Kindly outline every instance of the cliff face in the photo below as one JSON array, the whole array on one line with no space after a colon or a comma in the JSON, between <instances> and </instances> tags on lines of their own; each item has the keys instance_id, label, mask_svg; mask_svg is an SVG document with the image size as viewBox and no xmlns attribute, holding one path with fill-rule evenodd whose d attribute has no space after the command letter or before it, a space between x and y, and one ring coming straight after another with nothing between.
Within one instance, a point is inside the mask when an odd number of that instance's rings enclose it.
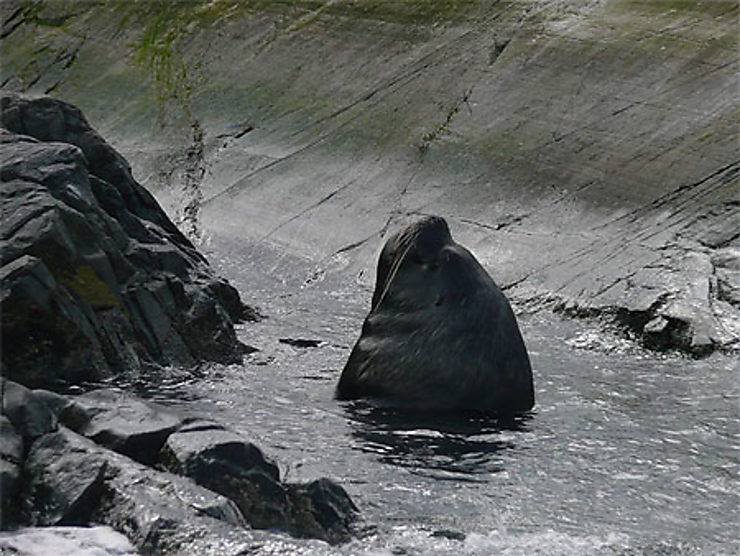
<instances>
[{"instance_id":1,"label":"cliff face","mask_svg":"<svg viewBox=\"0 0 740 556\"><path fill-rule=\"evenodd\" d=\"M245 347L237 341L232 324L246 315L236 290L215 275L204 258L172 223L151 195L132 178L127 162L92 129L78 108L51 98L30 99L16 95L3 95L0 143L2 274L0 305L2 312L2 375L30 386L48 386L59 380L78 382L115 376L136 377L146 364L190 365L203 360L239 362Z\"/></svg>"},{"instance_id":2,"label":"cliff face","mask_svg":"<svg viewBox=\"0 0 740 556\"><path fill-rule=\"evenodd\" d=\"M310 257L323 269L353 277L373 264L375 250L386 233L411 214L441 214L461 243L469 246L514 300L536 307L553 307L578 315L609 315L654 347L677 347L696 354L737 345L740 336L738 202L736 2L426 2L327 1L239 2L224 0L207 3L102 3L14 2L3 3L3 89L48 93L80 105L96 127L131 161L135 173L192 238L225 236L277 243L281 249Z\"/></svg>"}]
</instances>

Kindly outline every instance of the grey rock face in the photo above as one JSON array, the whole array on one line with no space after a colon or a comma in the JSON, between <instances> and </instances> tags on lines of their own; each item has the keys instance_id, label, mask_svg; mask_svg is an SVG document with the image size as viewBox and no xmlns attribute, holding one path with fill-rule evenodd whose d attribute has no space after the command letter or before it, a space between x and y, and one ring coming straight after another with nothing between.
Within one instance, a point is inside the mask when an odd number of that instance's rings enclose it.
<instances>
[{"instance_id":1,"label":"grey rock face","mask_svg":"<svg viewBox=\"0 0 740 556\"><path fill-rule=\"evenodd\" d=\"M126 372L135 373L148 363L190 365L201 360L238 362L245 348L236 339L232 324L246 315L236 290L215 276L205 260L165 215L152 196L132 178L128 164L90 126L76 107L50 98L33 99L6 94L1 97L3 127L0 145L0 171L2 175L2 260L3 364L8 376L31 386L47 385L55 379L74 381L97 379Z\"/></svg>"},{"instance_id":2,"label":"grey rock face","mask_svg":"<svg viewBox=\"0 0 740 556\"><path fill-rule=\"evenodd\" d=\"M438 217L427 217L405 227L387 241L379 258L376 284L370 313L364 323L361 335L345 366L337 388L338 398L377 397L393 405L421 409L509 413L529 410L534 405L534 393L530 362L513 313L507 300L487 273L468 250L453 241L445 221Z\"/></svg>"}]
</instances>

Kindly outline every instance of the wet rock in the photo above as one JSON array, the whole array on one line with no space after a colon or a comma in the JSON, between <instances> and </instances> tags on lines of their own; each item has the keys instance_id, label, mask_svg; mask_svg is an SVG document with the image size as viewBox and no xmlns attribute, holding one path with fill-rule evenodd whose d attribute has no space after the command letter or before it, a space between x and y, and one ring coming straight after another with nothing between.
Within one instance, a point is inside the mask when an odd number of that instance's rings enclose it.
<instances>
[{"instance_id":1,"label":"wet rock","mask_svg":"<svg viewBox=\"0 0 740 556\"><path fill-rule=\"evenodd\" d=\"M104 492L104 480L107 469L107 461L96 453L87 450L70 449L69 433L65 429L60 432L47 434L32 443L25 465L24 473L30 478L24 486L23 498L32 525L85 524L89 521Z\"/></svg>"},{"instance_id":2,"label":"wet rock","mask_svg":"<svg viewBox=\"0 0 740 556\"><path fill-rule=\"evenodd\" d=\"M329 479L323 478L304 484L288 484L288 490L293 507L292 515L291 532L298 536L321 538L335 544L348 541L351 537L351 528L357 516L358 509L343 488Z\"/></svg>"},{"instance_id":3,"label":"wet rock","mask_svg":"<svg viewBox=\"0 0 740 556\"><path fill-rule=\"evenodd\" d=\"M4 533L0 533L0 554L22 554L28 556L46 556L50 554L84 556L134 556L138 553L125 536L109 527L101 526L94 527L30 527Z\"/></svg>"},{"instance_id":4,"label":"wet rock","mask_svg":"<svg viewBox=\"0 0 740 556\"><path fill-rule=\"evenodd\" d=\"M189 365L205 359L230 363L239 361L246 348L237 341L232 324L248 315L234 288L215 276L206 261L170 221L151 195L133 179L128 163L91 128L80 111L72 105L50 98L29 98L5 93L1 98L3 127L0 145L3 213L0 235L3 239L0 300L3 314L3 343L2 360L7 376L30 386L45 386L58 379L75 382L141 372L149 363Z\"/></svg>"},{"instance_id":5,"label":"wet rock","mask_svg":"<svg viewBox=\"0 0 740 556\"><path fill-rule=\"evenodd\" d=\"M281 483L277 466L266 458L257 446L216 424L202 421L186 424L168 438L161 455L161 463L169 470L191 478L204 487L228 497L236 503L248 523L255 528L284 530L297 537L319 538L333 543L347 541L351 536L350 526L355 519L357 509L343 489L328 479L321 479L305 485Z\"/></svg>"},{"instance_id":6,"label":"wet rock","mask_svg":"<svg viewBox=\"0 0 740 556\"><path fill-rule=\"evenodd\" d=\"M150 553L188 551L193 544L203 543L217 546L245 522L233 502L182 477L154 470L100 446L62 426L59 431L42 436L33 443L26 462L27 477L21 495L33 523L98 523L108 525L126 534L139 551Z\"/></svg>"},{"instance_id":7,"label":"wet rock","mask_svg":"<svg viewBox=\"0 0 740 556\"><path fill-rule=\"evenodd\" d=\"M17 512L18 503L16 497L19 478L23 455L23 439L18 433L9 419L4 415L0 415L0 529L6 529L13 521L18 519Z\"/></svg>"},{"instance_id":8,"label":"wet rock","mask_svg":"<svg viewBox=\"0 0 740 556\"><path fill-rule=\"evenodd\" d=\"M322 344L321 340L298 338L280 338L277 340L281 343L295 347L304 349L307 348L313 348L318 347Z\"/></svg>"},{"instance_id":9,"label":"wet rock","mask_svg":"<svg viewBox=\"0 0 740 556\"><path fill-rule=\"evenodd\" d=\"M69 405L63 407L59 418L69 427L97 443L142 463L152 465L157 462L160 450L170 434L174 432L183 422L182 418L154 404L144 402L122 391L113 389L100 389L69 398Z\"/></svg>"},{"instance_id":10,"label":"wet rock","mask_svg":"<svg viewBox=\"0 0 740 556\"><path fill-rule=\"evenodd\" d=\"M234 500L249 523L254 527L267 528L284 524L286 520L287 498L279 481L279 471L275 464L267 460L257 446L215 424L196 422L185 426L177 432L169 436L162 451L161 460L165 467L173 472L190 477L199 484Z\"/></svg>"},{"instance_id":11,"label":"wet rock","mask_svg":"<svg viewBox=\"0 0 740 556\"><path fill-rule=\"evenodd\" d=\"M363 325L362 332L344 368L337 389L338 398L377 397L390 404L421 409L509 413L530 410L535 400L529 359L513 313L507 300L494 282L469 251L452 240L446 222L438 217L427 217L405 227L387 241L379 258L376 283L371 310Z\"/></svg>"},{"instance_id":12,"label":"wet rock","mask_svg":"<svg viewBox=\"0 0 740 556\"><path fill-rule=\"evenodd\" d=\"M2 414L8 418L17 432L22 436L31 439L56 430L58 423L55 415L44 402L29 389L10 380L0 379L0 387L2 391Z\"/></svg>"}]
</instances>

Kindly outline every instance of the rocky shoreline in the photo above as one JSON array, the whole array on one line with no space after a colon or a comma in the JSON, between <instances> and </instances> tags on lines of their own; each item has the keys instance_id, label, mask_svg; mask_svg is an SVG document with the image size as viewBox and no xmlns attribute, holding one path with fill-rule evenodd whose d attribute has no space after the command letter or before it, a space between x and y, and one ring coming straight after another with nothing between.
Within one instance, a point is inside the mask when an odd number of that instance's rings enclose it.
<instances>
[{"instance_id":1,"label":"rocky shoreline","mask_svg":"<svg viewBox=\"0 0 740 556\"><path fill-rule=\"evenodd\" d=\"M126 536L137 550L147 553L172 553L214 547L248 529L270 530L337 543L349 540L358 510L342 487L327 478L297 485L281 480L278 467L254 444L205 417L179 415L118 389L91 388L90 384L161 380L173 373L187 377L200 362L239 363L245 353L255 350L237 341L233 323L258 318L257 312L242 303L236 290L213 272L206 260L169 220L152 196L132 178L128 163L93 130L77 107L54 99L3 95L0 158L2 181L2 394L0 478L2 530L28 526L107 525ZM88 392L66 396L53 391L82 385Z\"/></svg>"}]
</instances>

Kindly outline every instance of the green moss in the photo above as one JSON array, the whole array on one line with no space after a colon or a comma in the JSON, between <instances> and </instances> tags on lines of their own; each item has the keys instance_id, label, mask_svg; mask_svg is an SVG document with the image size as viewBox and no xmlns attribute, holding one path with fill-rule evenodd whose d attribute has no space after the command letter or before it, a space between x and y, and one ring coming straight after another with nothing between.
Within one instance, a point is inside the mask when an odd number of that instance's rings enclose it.
<instances>
[{"instance_id":1,"label":"green moss","mask_svg":"<svg viewBox=\"0 0 740 556\"><path fill-rule=\"evenodd\" d=\"M60 283L71 289L81 298L86 301L95 309L105 309L118 306L120 305L119 300L106 283L101 280L95 272L93 268L87 265L76 267L72 272L66 272L60 279Z\"/></svg>"},{"instance_id":2,"label":"green moss","mask_svg":"<svg viewBox=\"0 0 740 556\"><path fill-rule=\"evenodd\" d=\"M454 21L460 19L472 8L479 4L479 0L415 0L397 1L375 0L342 0L326 7L327 13L357 18L373 19L409 25L418 24L429 24L442 21Z\"/></svg>"}]
</instances>

